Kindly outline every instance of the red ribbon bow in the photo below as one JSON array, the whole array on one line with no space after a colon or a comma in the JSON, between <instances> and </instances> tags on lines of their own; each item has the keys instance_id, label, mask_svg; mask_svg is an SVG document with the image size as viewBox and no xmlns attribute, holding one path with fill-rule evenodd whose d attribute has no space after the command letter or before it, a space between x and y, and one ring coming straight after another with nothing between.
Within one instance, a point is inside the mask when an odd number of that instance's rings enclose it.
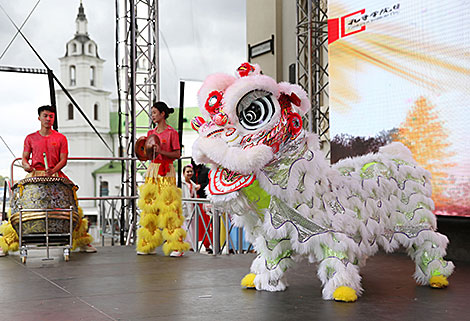
<instances>
[{"instance_id":1,"label":"red ribbon bow","mask_svg":"<svg viewBox=\"0 0 470 321\"><path fill-rule=\"evenodd\" d=\"M170 164L172 164L172 162L170 161L160 161L159 164L160 164L158 172L158 175L163 176L165 176L170 170Z\"/></svg>"}]
</instances>

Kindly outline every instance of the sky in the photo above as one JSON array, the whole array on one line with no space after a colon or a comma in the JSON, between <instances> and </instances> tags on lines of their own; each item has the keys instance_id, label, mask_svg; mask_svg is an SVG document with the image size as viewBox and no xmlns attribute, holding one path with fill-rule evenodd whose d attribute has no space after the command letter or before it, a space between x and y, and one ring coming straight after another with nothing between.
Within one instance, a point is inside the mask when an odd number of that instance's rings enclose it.
<instances>
[{"instance_id":1,"label":"sky","mask_svg":"<svg viewBox=\"0 0 470 321\"><path fill-rule=\"evenodd\" d=\"M216 72L224 72L232 74L239 65L246 60L246 45L245 0L179 0L177 7L174 0L159 0L161 98L171 106L177 106L179 82L191 80L202 81L210 74ZM41 75L21 74L0 72L0 110L3 117L0 117L0 135L11 149L16 158L21 156L24 138L27 134L38 130L37 107L50 103L47 77ZM72 39L76 29L75 21L78 11L80 0L41 0L22 29L23 33L50 68L60 77L59 58L65 55L65 43ZM116 98L115 65L115 0L82 0L88 22L89 37L97 43L99 56L106 60L104 67L104 89L112 92L111 98ZM17 31L2 10L0 12L0 66L45 68L19 34L6 52L4 52ZM19 27L30 13L39 0L0 0L0 5ZM4 176L8 175L14 156L0 139L0 175ZM187 86L193 89L191 93L186 93L185 102L190 105L195 105L196 99L194 86Z\"/></svg>"}]
</instances>

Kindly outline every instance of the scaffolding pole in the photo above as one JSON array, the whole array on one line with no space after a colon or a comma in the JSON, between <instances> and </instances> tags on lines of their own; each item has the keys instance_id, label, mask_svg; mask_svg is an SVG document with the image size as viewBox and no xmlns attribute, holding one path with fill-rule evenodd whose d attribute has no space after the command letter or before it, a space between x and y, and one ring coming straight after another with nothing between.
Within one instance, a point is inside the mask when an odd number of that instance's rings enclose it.
<instances>
[{"instance_id":1,"label":"scaffolding pole","mask_svg":"<svg viewBox=\"0 0 470 321\"><path fill-rule=\"evenodd\" d=\"M328 87L329 83L328 72L328 36L327 23L328 19L327 10L327 0L297 0L296 5L296 75L297 84L304 88L311 100L312 109L306 116L304 123L307 130L318 134L321 148L329 158L330 152L329 123L329 110Z\"/></svg>"},{"instance_id":2,"label":"scaffolding pole","mask_svg":"<svg viewBox=\"0 0 470 321\"><path fill-rule=\"evenodd\" d=\"M118 0L116 4L117 51L116 65L118 92L118 99L120 126L124 126L124 130L119 137L121 149L120 156L131 158L123 163L121 195L130 198L121 204L121 222L120 241L122 245L129 245L135 243L137 220L139 215L135 197L137 193L138 181L137 173L145 168L145 164L135 161L134 146L138 133L146 131L151 124L151 104L159 99L159 85L158 0Z\"/></svg>"}]
</instances>

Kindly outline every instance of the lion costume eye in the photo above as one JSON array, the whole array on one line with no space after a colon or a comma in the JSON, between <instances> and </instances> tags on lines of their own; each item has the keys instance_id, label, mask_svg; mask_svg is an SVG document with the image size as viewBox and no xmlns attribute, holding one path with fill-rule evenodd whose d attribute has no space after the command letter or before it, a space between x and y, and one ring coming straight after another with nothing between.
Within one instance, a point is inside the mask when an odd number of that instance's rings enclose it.
<instances>
[{"instance_id":1,"label":"lion costume eye","mask_svg":"<svg viewBox=\"0 0 470 321\"><path fill-rule=\"evenodd\" d=\"M255 90L247 93L246 95L242 97L237 105L237 115L240 123L246 130L255 130L261 127L270 121L273 116L275 111L275 107L272 100L272 95L270 92L262 90Z\"/></svg>"}]
</instances>

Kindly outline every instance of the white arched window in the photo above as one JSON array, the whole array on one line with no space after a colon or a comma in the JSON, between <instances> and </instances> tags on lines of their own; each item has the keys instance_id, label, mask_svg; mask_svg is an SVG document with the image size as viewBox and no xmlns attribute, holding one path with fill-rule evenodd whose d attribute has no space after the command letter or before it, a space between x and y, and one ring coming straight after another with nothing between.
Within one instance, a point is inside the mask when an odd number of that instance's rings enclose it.
<instances>
[{"instance_id":1,"label":"white arched window","mask_svg":"<svg viewBox=\"0 0 470 321\"><path fill-rule=\"evenodd\" d=\"M75 86L76 84L76 68L73 64L71 67L70 65L70 84L71 86Z\"/></svg>"},{"instance_id":2,"label":"white arched window","mask_svg":"<svg viewBox=\"0 0 470 321\"><path fill-rule=\"evenodd\" d=\"M95 104L94 107L94 120L99 120L99 108L98 104Z\"/></svg>"},{"instance_id":3,"label":"white arched window","mask_svg":"<svg viewBox=\"0 0 470 321\"><path fill-rule=\"evenodd\" d=\"M72 104L69 104L68 107L68 120L73 120L74 116L74 109Z\"/></svg>"},{"instance_id":4,"label":"white arched window","mask_svg":"<svg viewBox=\"0 0 470 321\"><path fill-rule=\"evenodd\" d=\"M72 53L76 53L77 51L77 45L78 44L74 43L72 45Z\"/></svg>"},{"instance_id":5,"label":"white arched window","mask_svg":"<svg viewBox=\"0 0 470 321\"><path fill-rule=\"evenodd\" d=\"M95 53L93 51L93 45L91 42L88 46L88 50L90 54L91 54Z\"/></svg>"},{"instance_id":6,"label":"white arched window","mask_svg":"<svg viewBox=\"0 0 470 321\"><path fill-rule=\"evenodd\" d=\"M90 84L91 86L95 86L95 68L96 67L92 66L90 68Z\"/></svg>"}]
</instances>

